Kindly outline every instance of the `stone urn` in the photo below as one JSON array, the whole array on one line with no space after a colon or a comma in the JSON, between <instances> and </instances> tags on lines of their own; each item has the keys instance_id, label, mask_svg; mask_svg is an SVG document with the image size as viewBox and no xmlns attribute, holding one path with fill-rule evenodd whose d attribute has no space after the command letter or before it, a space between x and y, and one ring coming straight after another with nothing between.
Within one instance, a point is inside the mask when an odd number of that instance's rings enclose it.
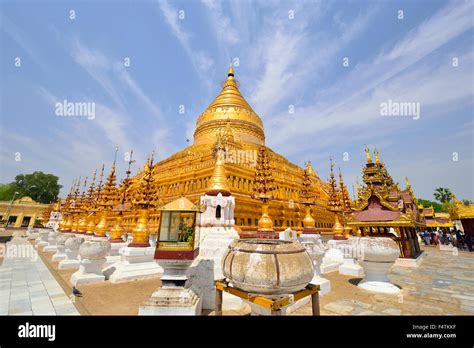
<instances>
[{"instance_id":1,"label":"stone urn","mask_svg":"<svg viewBox=\"0 0 474 348\"><path fill-rule=\"evenodd\" d=\"M59 232L54 231L50 231L48 235L48 239L49 245L57 245L56 239L59 235Z\"/></svg>"},{"instance_id":2,"label":"stone urn","mask_svg":"<svg viewBox=\"0 0 474 348\"><path fill-rule=\"evenodd\" d=\"M384 237L362 237L358 239L357 245L360 250L359 260L365 272L365 277L359 282L358 286L364 289L371 291L393 294L397 294L400 290L400 288L391 283L388 277L389 271L399 256L400 250L396 242L390 238Z\"/></svg>"},{"instance_id":3,"label":"stone urn","mask_svg":"<svg viewBox=\"0 0 474 348\"><path fill-rule=\"evenodd\" d=\"M63 260L67 258L67 256L65 252L65 242L69 239L71 238L75 238L75 235L71 234L62 234L62 233L57 236L56 241L57 245L57 249L56 253L52 256L52 261L59 261Z\"/></svg>"},{"instance_id":4,"label":"stone urn","mask_svg":"<svg viewBox=\"0 0 474 348\"><path fill-rule=\"evenodd\" d=\"M79 249L82 243L84 243L85 239L83 238L78 238L73 235L76 238L70 238L65 241L65 252L68 258L69 259L73 260L77 260L78 259Z\"/></svg>"},{"instance_id":5,"label":"stone urn","mask_svg":"<svg viewBox=\"0 0 474 348\"><path fill-rule=\"evenodd\" d=\"M111 247L110 242L106 241L88 241L81 244L79 248L79 254L81 258L79 270L71 275L71 281L74 286L85 283L95 283L104 281L105 279L102 269L106 261L106 257Z\"/></svg>"},{"instance_id":6,"label":"stone urn","mask_svg":"<svg viewBox=\"0 0 474 348\"><path fill-rule=\"evenodd\" d=\"M56 238L59 236L59 232L53 231L51 229L48 235L48 243L43 250L43 251L48 252L56 252L57 250L57 245Z\"/></svg>"},{"instance_id":7,"label":"stone urn","mask_svg":"<svg viewBox=\"0 0 474 348\"><path fill-rule=\"evenodd\" d=\"M320 285L320 294L323 295L329 292L331 288L329 280L321 276L321 272L320 267L321 266L323 257L326 251L326 249L322 242L320 234L302 234L297 238L301 244L306 250L310 256L312 260L314 268L314 274L310 284Z\"/></svg>"},{"instance_id":8,"label":"stone urn","mask_svg":"<svg viewBox=\"0 0 474 348\"><path fill-rule=\"evenodd\" d=\"M96 260L105 259L111 247L109 242L105 241L89 241L81 244L79 250L79 254L82 260L83 259Z\"/></svg>"},{"instance_id":9,"label":"stone urn","mask_svg":"<svg viewBox=\"0 0 474 348\"><path fill-rule=\"evenodd\" d=\"M78 255L79 253L79 249L81 245L85 239L76 237L73 233L71 238L65 239L64 246L65 250L64 251L66 258L60 261L58 265L58 269L75 269L79 268L80 264Z\"/></svg>"},{"instance_id":10,"label":"stone urn","mask_svg":"<svg viewBox=\"0 0 474 348\"><path fill-rule=\"evenodd\" d=\"M48 239L49 231L45 231L41 229L39 229L37 242L35 247L38 248L48 245Z\"/></svg>"},{"instance_id":11,"label":"stone urn","mask_svg":"<svg viewBox=\"0 0 474 348\"><path fill-rule=\"evenodd\" d=\"M313 277L314 273L314 269L312 259L304 247L297 241L290 241L266 239L245 239L243 240L233 240L223 258L222 267L224 276L229 279L230 283L235 287L249 292L270 295L276 295L293 293L303 289L309 284Z\"/></svg>"}]
</instances>

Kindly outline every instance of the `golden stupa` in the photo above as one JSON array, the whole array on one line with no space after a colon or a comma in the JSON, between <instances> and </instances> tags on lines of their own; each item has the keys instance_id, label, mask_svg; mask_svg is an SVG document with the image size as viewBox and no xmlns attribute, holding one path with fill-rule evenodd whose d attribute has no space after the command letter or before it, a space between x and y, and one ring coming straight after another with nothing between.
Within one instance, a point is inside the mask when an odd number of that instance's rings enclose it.
<instances>
[{"instance_id":1,"label":"golden stupa","mask_svg":"<svg viewBox=\"0 0 474 348\"><path fill-rule=\"evenodd\" d=\"M235 216L236 224L242 232L242 237L256 231L262 210L260 201L252 197L253 183L255 176L255 167L259 148L265 145L265 135L262 121L241 94L231 65L228 71L227 78L220 93L198 118L195 127L193 144L183 150L156 164L153 169L154 181L160 201L165 204L183 196L194 202L198 202L200 196L209 191L216 161L215 151L217 139L220 143L219 147L223 150L223 164L227 178L227 184L236 201ZM303 183L304 170L267 147L275 187L269 204L269 215L273 222L274 231L280 231L288 227L298 230L303 230L303 220L305 216L305 207L300 203L303 199L299 197ZM333 213L328 210L328 185L321 180L308 161L307 168L313 187L314 203L311 207L317 230L322 233L330 233L334 220ZM131 180L130 191L132 193L139 189L142 171ZM132 212L124 216L124 224L133 227L136 217ZM159 211L152 211L150 215L150 227L157 226Z\"/></svg>"}]
</instances>

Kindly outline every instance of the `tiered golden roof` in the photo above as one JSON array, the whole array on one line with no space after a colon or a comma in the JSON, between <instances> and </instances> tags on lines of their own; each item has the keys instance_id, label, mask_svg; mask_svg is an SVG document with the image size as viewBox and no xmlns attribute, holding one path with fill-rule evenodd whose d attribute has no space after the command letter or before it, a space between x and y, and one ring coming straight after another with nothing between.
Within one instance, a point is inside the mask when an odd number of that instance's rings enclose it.
<instances>
[{"instance_id":1,"label":"tiered golden roof","mask_svg":"<svg viewBox=\"0 0 474 348\"><path fill-rule=\"evenodd\" d=\"M251 142L260 145L264 144L265 139L262 121L243 97L238 88L237 82L234 77L234 71L231 64L229 68L227 78L220 93L215 99L199 117L197 121L194 136L194 144L205 144L203 143L213 144L218 133L227 125L232 129L233 135L237 137L239 141Z\"/></svg>"},{"instance_id":2,"label":"tiered golden roof","mask_svg":"<svg viewBox=\"0 0 474 348\"><path fill-rule=\"evenodd\" d=\"M160 204L165 204L184 196L194 202L199 202L199 197L213 190L224 192L230 191L236 200L235 214L236 224L244 233L251 235L257 228L257 223L261 213L261 205L252 196L255 178L257 153L262 150L267 153L267 163L273 178L272 189L272 199L268 205L269 216L274 222L276 229L282 230L288 227L301 230L304 211L299 195L303 184L303 169L264 145L265 139L262 121L240 93L233 68L230 67L223 87L215 99L197 120L194 135L194 143L183 150L176 153L152 166L148 165L127 183L127 188L118 193L127 193L127 200L135 202L135 207L156 201L156 197L160 196ZM314 214L318 216L317 227L329 233L333 220L333 214L327 210L328 192L328 185L320 180L310 163L307 171L311 179L311 187L314 194ZM145 219L145 213L125 209L123 216L123 225L130 230L136 225L137 213L142 214L141 221ZM225 156L217 161L213 152L217 137L221 138L221 147ZM150 210L150 229L158 228L159 214L158 210ZM97 187L95 201L103 201L101 183ZM142 181L147 177L151 179L149 185ZM144 199L144 189L148 190L148 198ZM115 208L114 214L119 214ZM121 204L117 202L116 207Z\"/></svg>"}]
</instances>

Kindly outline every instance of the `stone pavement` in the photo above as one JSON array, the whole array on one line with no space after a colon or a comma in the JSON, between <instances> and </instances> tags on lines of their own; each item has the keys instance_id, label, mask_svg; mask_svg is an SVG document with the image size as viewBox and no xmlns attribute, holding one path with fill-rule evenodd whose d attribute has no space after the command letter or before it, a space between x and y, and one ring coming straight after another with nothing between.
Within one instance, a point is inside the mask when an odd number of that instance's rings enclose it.
<instances>
[{"instance_id":1,"label":"stone pavement","mask_svg":"<svg viewBox=\"0 0 474 348\"><path fill-rule=\"evenodd\" d=\"M427 255L418 268L410 268L394 266L391 271L389 277L392 282L401 288L401 292L397 295L379 294L360 289L356 285L359 280L353 277L340 275L336 272L323 275L331 280L332 292L320 298L321 315L474 315L474 252L460 252L456 255L451 252L441 251L437 248L424 248ZM311 315L311 306L304 306L295 312L296 315Z\"/></svg>"},{"instance_id":2,"label":"stone pavement","mask_svg":"<svg viewBox=\"0 0 474 348\"><path fill-rule=\"evenodd\" d=\"M71 300L64 292L49 270L45 265L40 257L36 254L32 245L28 243L31 249L22 249L23 251L28 250L28 257L24 257L26 253L9 256L8 254L4 257L0 267L0 315L80 315ZM16 248L9 243L8 248Z\"/></svg>"}]
</instances>

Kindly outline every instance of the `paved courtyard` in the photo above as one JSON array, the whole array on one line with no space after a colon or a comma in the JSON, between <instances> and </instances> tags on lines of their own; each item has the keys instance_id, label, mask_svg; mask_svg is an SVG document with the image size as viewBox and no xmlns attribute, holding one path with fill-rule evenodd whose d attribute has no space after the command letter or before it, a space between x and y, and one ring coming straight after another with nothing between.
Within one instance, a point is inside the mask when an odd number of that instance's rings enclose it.
<instances>
[{"instance_id":1,"label":"paved courtyard","mask_svg":"<svg viewBox=\"0 0 474 348\"><path fill-rule=\"evenodd\" d=\"M60 286L42 260L37 254L35 258L33 246L30 244L31 248L31 252L27 257L9 256L5 256L0 267L0 315L77 315L79 314L71 300Z\"/></svg>"},{"instance_id":2,"label":"paved courtyard","mask_svg":"<svg viewBox=\"0 0 474 348\"><path fill-rule=\"evenodd\" d=\"M331 280L332 291L328 294L321 297L321 314L326 315L474 315L474 253L460 252L456 255L447 251L441 251L436 247L425 247L426 256L418 268L410 268L394 266L389 277L392 282L402 288L400 294L396 295L378 294L361 289L356 286L358 280L353 277L340 275L336 272L325 274L326 278ZM295 314L311 314L310 306L305 306L295 312Z\"/></svg>"},{"instance_id":3,"label":"paved courtyard","mask_svg":"<svg viewBox=\"0 0 474 348\"><path fill-rule=\"evenodd\" d=\"M474 253L460 252L456 255L447 251L441 251L434 247L425 247L426 256L419 268L393 267L389 277L393 283L402 288L399 295L378 294L357 288L358 279L333 272L325 275L331 282L332 291L320 298L321 315L474 315ZM140 304L150 296L160 285L160 279L151 279L118 284L107 282L80 285L80 289L84 296L74 299L74 304L70 298L72 286L69 280L74 270L57 270L57 263L51 260L52 253L40 251L36 258L16 257L8 257L0 258L0 315L76 315L80 314L95 315L136 315ZM295 311L292 315L311 315L311 307L309 303ZM240 311L224 311L223 315L249 315L249 309ZM212 311L205 314L213 315Z\"/></svg>"}]
</instances>

